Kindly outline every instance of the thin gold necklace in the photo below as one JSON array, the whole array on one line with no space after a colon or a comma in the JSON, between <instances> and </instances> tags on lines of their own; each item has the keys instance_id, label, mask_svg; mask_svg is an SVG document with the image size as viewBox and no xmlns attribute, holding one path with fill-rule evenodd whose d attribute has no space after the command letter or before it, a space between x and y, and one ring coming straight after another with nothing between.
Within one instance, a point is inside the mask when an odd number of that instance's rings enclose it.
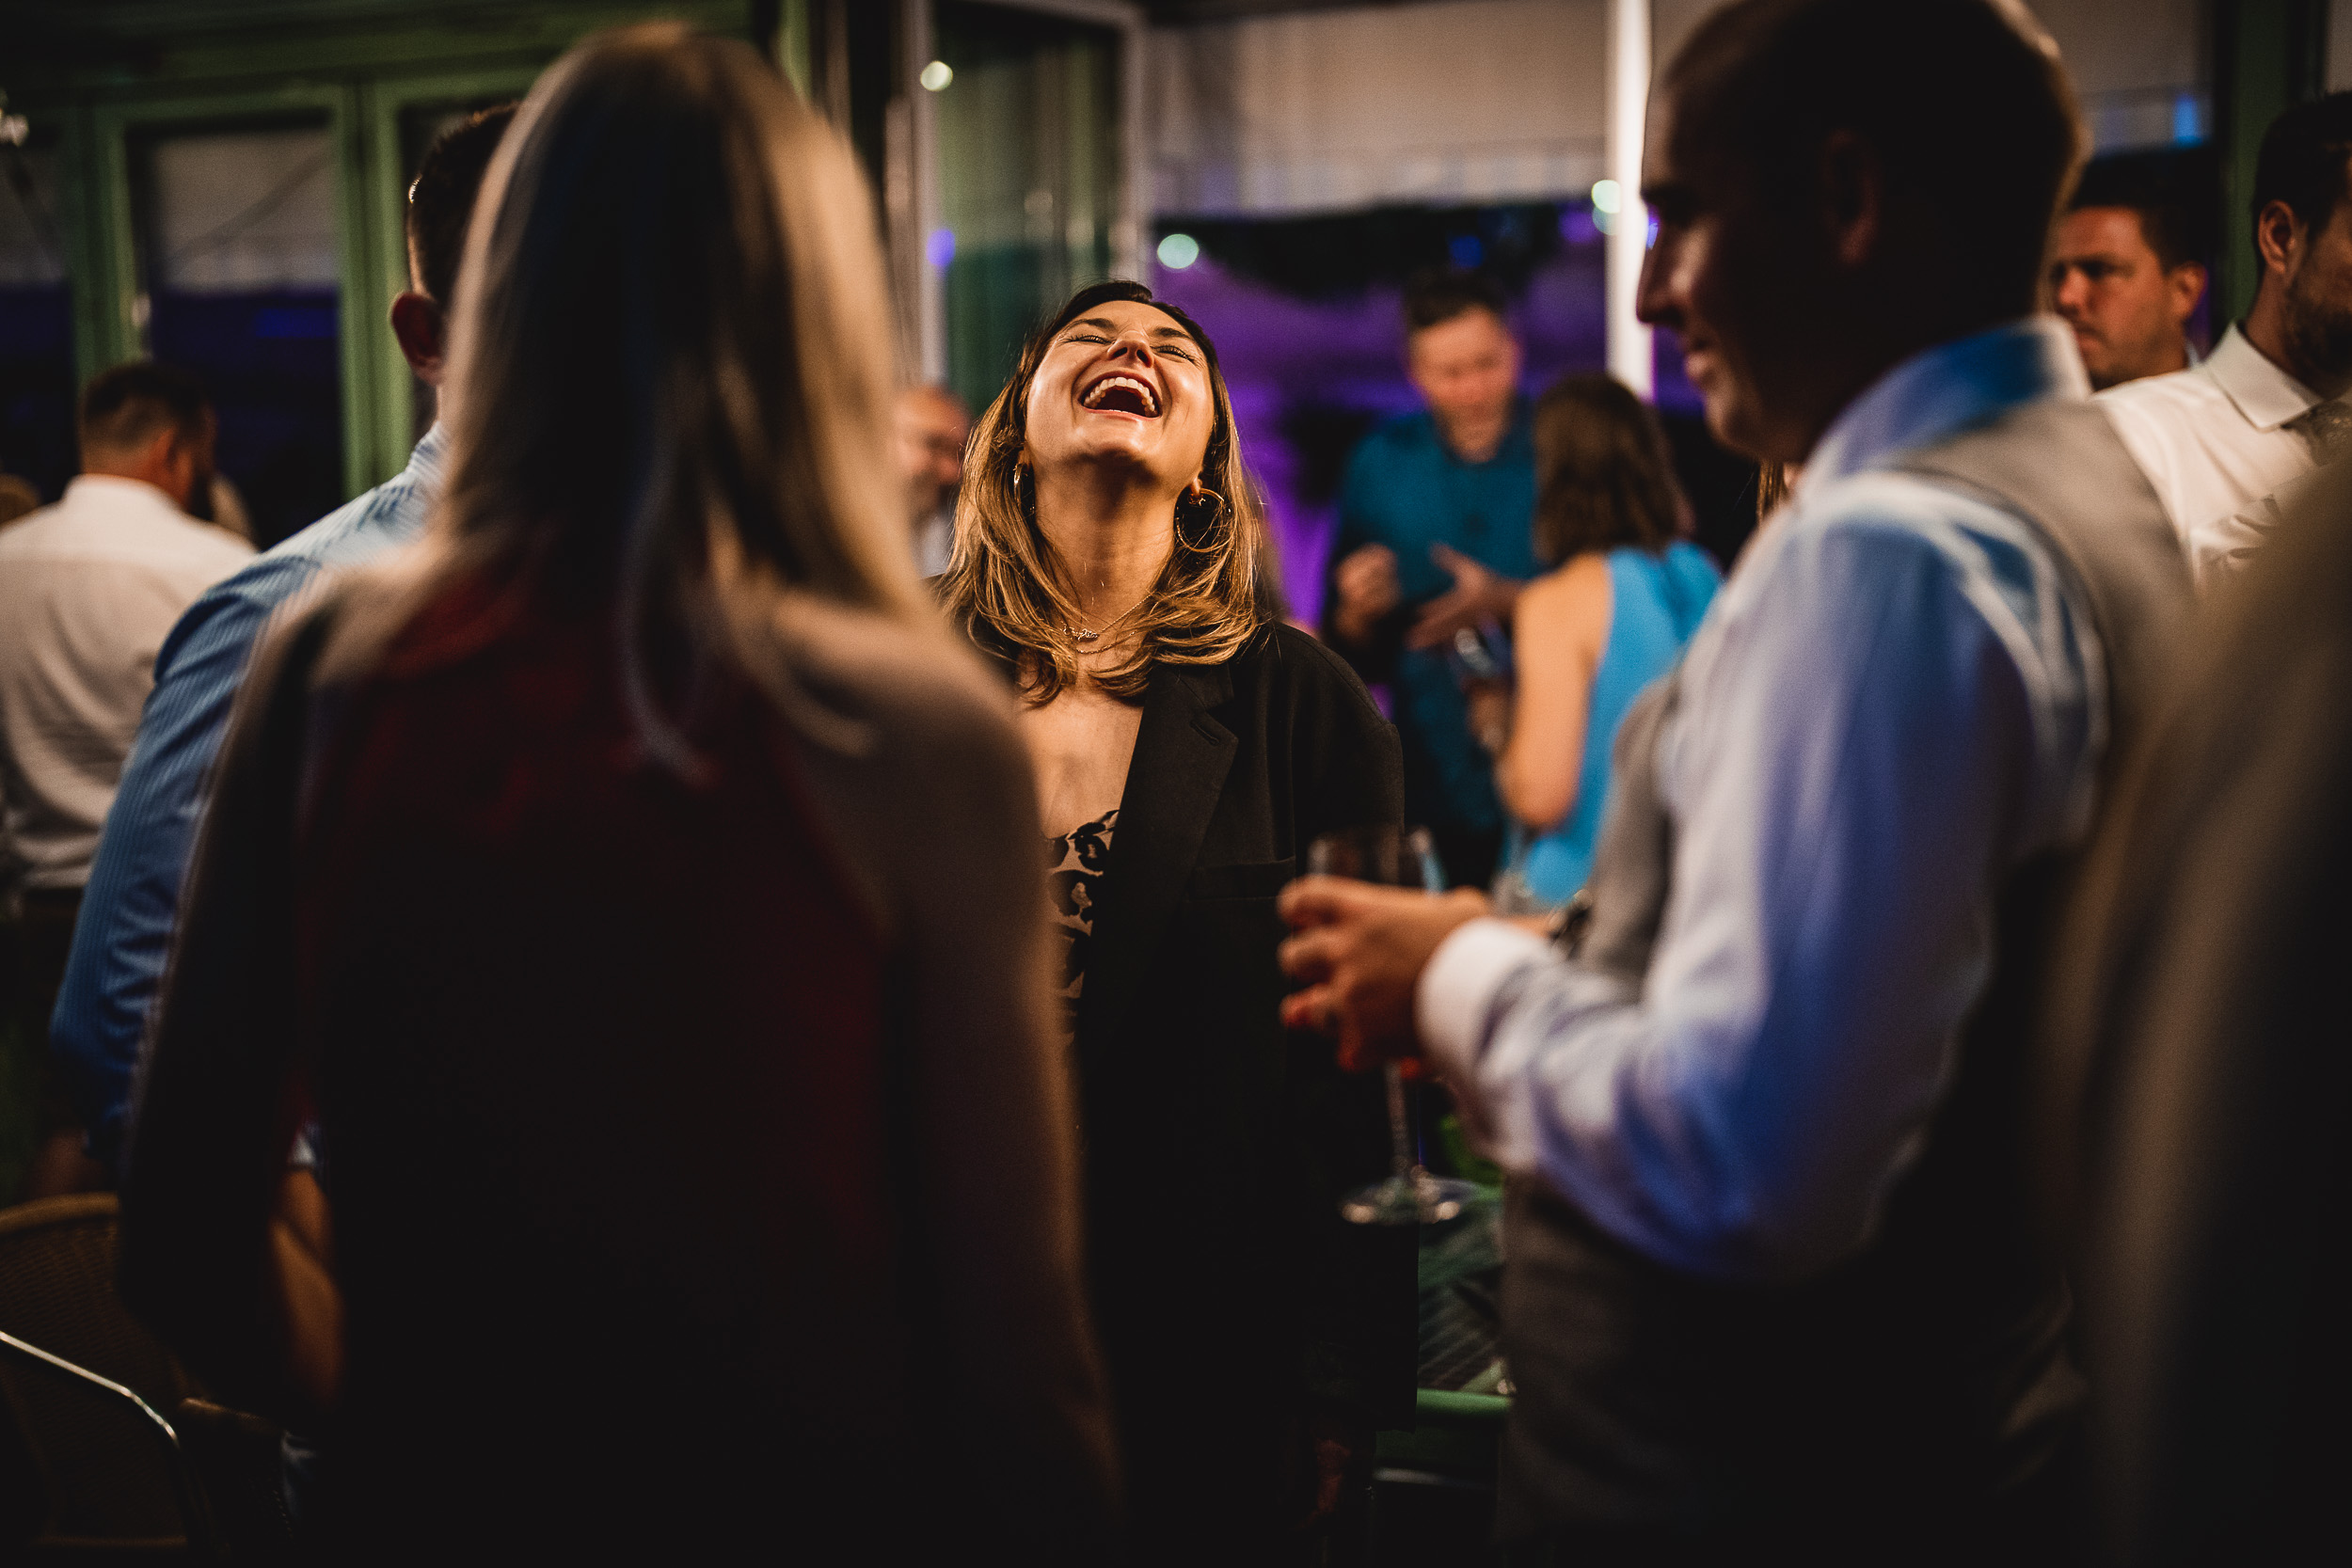
<instances>
[{"instance_id":1,"label":"thin gold necklace","mask_svg":"<svg viewBox=\"0 0 2352 1568\"><path fill-rule=\"evenodd\" d=\"M1093 642L1126 620L1150 601L1152 594L1148 592L1126 610L1099 628L1090 630L1073 626L1065 624L1062 627L1066 635L1080 642Z\"/></svg>"}]
</instances>

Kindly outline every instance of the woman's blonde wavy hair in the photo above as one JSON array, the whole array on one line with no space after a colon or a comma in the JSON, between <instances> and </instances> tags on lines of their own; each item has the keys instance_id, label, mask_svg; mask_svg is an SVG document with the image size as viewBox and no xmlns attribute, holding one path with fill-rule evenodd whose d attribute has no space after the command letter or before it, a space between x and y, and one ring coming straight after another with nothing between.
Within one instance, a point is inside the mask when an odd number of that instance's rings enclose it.
<instances>
[{"instance_id":1,"label":"woman's blonde wavy hair","mask_svg":"<svg viewBox=\"0 0 2352 1568\"><path fill-rule=\"evenodd\" d=\"M483 580L614 616L627 701L649 754L689 769L680 681L654 672L733 664L791 707L797 697L774 652L790 594L800 591L935 628L908 560L886 443L894 357L869 199L848 148L751 47L660 22L600 33L567 52L535 83L485 177L459 271L444 412L451 441L447 485L405 592L363 616L386 638L453 579Z\"/></svg>"},{"instance_id":2,"label":"woman's blonde wavy hair","mask_svg":"<svg viewBox=\"0 0 2352 1568\"><path fill-rule=\"evenodd\" d=\"M1244 468L1233 414L1214 345L1198 323L1138 282L1116 279L1083 288L1025 344L1010 380L977 421L969 441L951 561L939 592L949 611L982 644L1023 662L1025 700L1041 705L1080 680L1077 597L1064 562L1036 521L1035 484L1021 473L1030 388L1056 336L1072 322L1110 300L1151 305L1181 326L1201 349L1214 403L1214 422L1199 479L1204 496L1186 495L1176 506L1174 548L1134 622L1141 633L1130 657L1088 677L1112 695L1133 702L1146 692L1154 664L1215 665L1228 660L1273 616L1277 595L1265 574L1266 531L1262 507Z\"/></svg>"}]
</instances>

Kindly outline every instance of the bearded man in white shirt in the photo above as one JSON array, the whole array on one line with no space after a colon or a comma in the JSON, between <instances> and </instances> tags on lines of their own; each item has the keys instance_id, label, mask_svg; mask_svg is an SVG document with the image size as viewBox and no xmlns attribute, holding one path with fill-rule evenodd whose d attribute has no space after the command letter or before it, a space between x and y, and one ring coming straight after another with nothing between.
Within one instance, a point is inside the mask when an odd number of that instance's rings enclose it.
<instances>
[{"instance_id":1,"label":"bearded man in white shirt","mask_svg":"<svg viewBox=\"0 0 2352 1568\"><path fill-rule=\"evenodd\" d=\"M2080 125L2055 49L2015 0L1741 0L1705 20L1661 78L1652 106L1643 190L1659 224L1640 291L1644 318L1677 332L1719 439L1804 475L1718 598L1678 669L1637 703L1623 729L1585 926L1565 955L1462 892L1438 899L1319 878L1285 890L1292 1024L1332 1026L1356 1052L1426 1052L1511 1182L1505 1223L1504 1351L1517 1389L1503 1455L1498 1533L1571 1561L2046 1562L2070 1557L2081 1384L2069 1356L2064 1279L2040 1248L2024 1158L2044 933L2071 894L2078 845L2159 693L2189 586L2158 501L2096 408L2066 327L2031 315L2052 216L2079 159Z\"/></svg>"},{"instance_id":2,"label":"bearded man in white shirt","mask_svg":"<svg viewBox=\"0 0 2352 1568\"><path fill-rule=\"evenodd\" d=\"M215 417L199 384L183 370L135 360L94 376L83 394L78 423L83 470L57 502L0 532L0 788L12 865L0 868L0 886L76 895L87 879L102 826L135 733L162 641L189 602L253 556L250 546L188 514L214 476Z\"/></svg>"},{"instance_id":3,"label":"bearded man in white shirt","mask_svg":"<svg viewBox=\"0 0 2352 1568\"><path fill-rule=\"evenodd\" d=\"M2352 420L2339 401L2352 385L2352 202L2347 202L2347 167L2352 165L2352 92L2340 92L2288 109L2267 128L2259 152L2251 204L2260 282L2245 322L2230 327L2205 362L2176 373L2126 383L2101 394L2101 404L2158 494L2200 583L2239 565L2263 536L2262 523L2249 512L2331 455Z\"/></svg>"},{"instance_id":4,"label":"bearded man in white shirt","mask_svg":"<svg viewBox=\"0 0 2352 1568\"><path fill-rule=\"evenodd\" d=\"M183 371L140 360L100 373L84 391L78 424L84 468L56 505L35 511L0 531L0 915L13 925L22 965L11 1005L15 1037L30 1048L43 1040L99 837L138 726L159 647L181 613L206 588L252 558L250 546L186 512L213 477L214 419L199 385ZM79 1133L49 1137L59 1110L46 1092L34 1130L44 1137L26 1190L55 1194L94 1183L102 1175L81 1156Z\"/></svg>"}]
</instances>

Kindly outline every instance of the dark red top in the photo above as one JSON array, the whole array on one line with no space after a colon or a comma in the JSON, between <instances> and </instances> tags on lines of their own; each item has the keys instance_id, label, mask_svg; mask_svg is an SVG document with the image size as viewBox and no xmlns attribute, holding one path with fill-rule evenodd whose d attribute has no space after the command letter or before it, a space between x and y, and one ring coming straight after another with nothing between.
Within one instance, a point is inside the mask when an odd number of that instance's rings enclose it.
<instances>
[{"instance_id":1,"label":"dark red top","mask_svg":"<svg viewBox=\"0 0 2352 1568\"><path fill-rule=\"evenodd\" d=\"M444 595L404 632L383 667L333 716L307 830L299 909L301 1001L348 1315L346 1396L320 1483L321 1501L372 1535L393 1509L423 1537L442 1506L491 1501L516 1519L675 1507L684 1485L702 1522L733 1478L770 1497L780 1465L821 1480L845 1508L911 1420L922 1281L907 1277L903 1185L915 1155L891 1144L887 952L853 900L797 780L792 741L770 702L731 673L698 681L687 731L698 760L690 776L649 760L627 714L610 626L469 590Z\"/></svg>"}]
</instances>

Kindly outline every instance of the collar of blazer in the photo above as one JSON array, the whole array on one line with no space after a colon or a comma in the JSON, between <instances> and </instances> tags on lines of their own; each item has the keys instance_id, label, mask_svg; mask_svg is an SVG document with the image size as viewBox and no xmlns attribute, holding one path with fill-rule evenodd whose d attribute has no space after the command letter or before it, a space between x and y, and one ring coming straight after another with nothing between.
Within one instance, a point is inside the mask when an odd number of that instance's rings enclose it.
<instances>
[{"instance_id":1,"label":"collar of blazer","mask_svg":"<svg viewBox=\"0 0 2352 1568\"><path fill-rule=\"evenodd\" d=\"M1237 747L1236 736L1214 715L1234 693L1230 666L1160 665L1153 671L1122 796L1079 1013L1077 1037L1082 1051L1089 1040L1105 1038L1126 1010L1184 893Z\"/></svg>"}]
</instances>

